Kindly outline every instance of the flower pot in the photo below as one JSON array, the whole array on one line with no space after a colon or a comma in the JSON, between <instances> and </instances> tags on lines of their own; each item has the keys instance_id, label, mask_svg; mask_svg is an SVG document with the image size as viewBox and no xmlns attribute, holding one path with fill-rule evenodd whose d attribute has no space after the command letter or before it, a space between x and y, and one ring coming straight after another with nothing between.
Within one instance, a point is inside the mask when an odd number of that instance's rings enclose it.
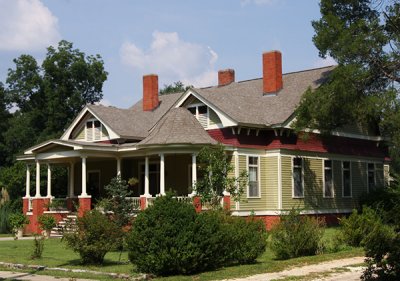
<instances>
[{"instance_id":1,"label":"flower pot","mask_svg":"<svg viewBox=\"0 0 400 281\"><path fill-rule=\"evenodd\" d=\"M51 234L51 230L43 230L42 233L43 236L48 239L49 237L50 239Z\"/></svg>"},{"instance_id":2,"label":"flower pot","mask_svg":"<svg viewBox=\"0 0 400 281\"><path fill-rule=\"evenodd\" d=\"M18 228L15 232L15 240L16 240L23 237L23 233L24 229L22 228Z\"/></svg>"}]
</instances>

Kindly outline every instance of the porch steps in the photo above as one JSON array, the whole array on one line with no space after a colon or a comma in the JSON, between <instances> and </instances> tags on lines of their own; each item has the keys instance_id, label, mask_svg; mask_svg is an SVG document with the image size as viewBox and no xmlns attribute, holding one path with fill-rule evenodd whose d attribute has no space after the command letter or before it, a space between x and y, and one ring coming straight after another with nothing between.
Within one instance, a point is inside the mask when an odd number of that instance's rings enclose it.
<instances>
[{"instance_id":1,"label":"porch steps","mask_svg":"<svg viewBox=\"0 0 400 281\"><path fill-rule=\"evenodd\" d=\"M62 235L67 232L67 233L70 232L76 228L76 224L77 216L78 215L72 214L62 219L51 231L50 237L60 238L64 236Z\"/></svg>"}]
</instances>

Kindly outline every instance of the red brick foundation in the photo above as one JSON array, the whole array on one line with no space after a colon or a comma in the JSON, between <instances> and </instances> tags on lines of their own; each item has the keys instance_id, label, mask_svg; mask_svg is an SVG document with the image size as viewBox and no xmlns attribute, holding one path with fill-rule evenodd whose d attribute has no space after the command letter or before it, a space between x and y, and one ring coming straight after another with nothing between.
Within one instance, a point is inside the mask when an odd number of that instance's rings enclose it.
<instances>
[{"instance_id":1,"label":"red brick foundation","mask_svg":"<svg viewBox=\"0 0 400 281\"><path fill-rule=\"evenodd\" d=\"M141 196L140 199L140 208L141 210L145 210L147 206L147 197L145 196Z\"/></svg>"},{"instance_id":2,"label":"red brick foundation","mask_svg":"<svg viewBox=\"0 0 400 281\"><path fill-rule=\"evenodd\" d=\"M26 215L29 210L29 198L25 197L23 199L23 214L25 214Z\"/></svg>"},{"instance_id":3,"label":"red brick foundation","mask_svg":"<svg viewBox=\"0 0 400 281\"><path fill-rule=\"evenodd\" d=\"M30 217L30 231L33 233L40 234L41 232L40 226L38 222L38 217L43 214L43 213L46 209L46 207L48 200L47 198L33 198L32 201L32 214Z\"/></svg>"},{"instance_id":4,"label":"red brick foundation","mask_svg":"<svg viewBox=\"0 0 400 281\"><path fill-rule=\"evenodd\" d=\"M337 226L339 223L340 219L349 215L350 214L346 214L343 213L339 214L322 214L302 215L305 216L309 216L317 218L324 220L327 226ZM280 215L265 215L263 216L255 216L255 219L258 219L263 221L265 225L267 230L270 230L273 226L274 224L279 223L280 219Z\"/></svg>"},{"instance_id":5,"label":"red brick foundation","mask_svg":"<svg viewBox=\"0 0 400 281\"><path fill-rule=\"evenodd\" d=\"M78 217L83 217L83 216L86 212L91 210L91 197L80 197L79 200L79 204Z\"/></svg>"}]
</instances>

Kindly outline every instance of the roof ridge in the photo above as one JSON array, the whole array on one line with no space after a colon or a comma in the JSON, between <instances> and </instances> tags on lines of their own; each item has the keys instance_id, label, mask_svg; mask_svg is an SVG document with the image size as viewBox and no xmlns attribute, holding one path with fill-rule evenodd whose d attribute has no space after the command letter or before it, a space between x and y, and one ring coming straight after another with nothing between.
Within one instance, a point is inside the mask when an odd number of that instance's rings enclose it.
<instances>
[{"instance_id":1,"label":"roof ridge","mask_svg":"<svg viewBox=\"0 0 400 281\"><path fill-rule=\"evenodd\" d=\"M222 87L232 85L233 83L237 83L237 84L245 82L255 81L256 80L260 80L264 78L262 77L257 77L259 78L254 78L238 81L233 82L229 84L221 86L216 85L204 87L194 88L197 89L201 89L199 90L206 89L207 89L215 87ZM282 74L283 76L288 75L305 72L318 70L326 68L331 68L337 65L328 65L330 66L326 66L313 68L303 70L299 70L285 73Z\"/></svg>"}]
</instances>

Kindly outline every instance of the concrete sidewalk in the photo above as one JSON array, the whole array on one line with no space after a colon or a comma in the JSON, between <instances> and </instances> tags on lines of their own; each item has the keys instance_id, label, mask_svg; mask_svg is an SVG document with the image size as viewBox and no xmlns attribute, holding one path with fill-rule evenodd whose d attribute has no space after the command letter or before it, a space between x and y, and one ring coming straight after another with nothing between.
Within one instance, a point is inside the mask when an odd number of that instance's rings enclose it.
<instances>
[{"instance_id":1,"label":"concrete sidewalk","mask_svg":"<svg viewBox=\"0 0 400 281\"><path fill-rule=\"evenodd\" d=\"M11 241L15 240L13 236L9 236L11 237L0 237L0 241ZM34 238L34 236L25 236L27 237L22 237L17 239L17 241L20 240L33 240Z\"/></svg>"},{"instance_id":2,"label":"concrete sidewalk","mask_svg":"<svg viewBox=\"0 0 400 281\"><path fill-rule=\"evenodd\" d=\"M15 280L19 280L40 281L69 281L72 279L70 278L62 278L45 275L40 275L28 273L15 272L9 271L0 271L0 280L6 279ZM79 281L93 281L93 279L75 279L75 278L72 280Z\"/></svg>"}]
</instances>

